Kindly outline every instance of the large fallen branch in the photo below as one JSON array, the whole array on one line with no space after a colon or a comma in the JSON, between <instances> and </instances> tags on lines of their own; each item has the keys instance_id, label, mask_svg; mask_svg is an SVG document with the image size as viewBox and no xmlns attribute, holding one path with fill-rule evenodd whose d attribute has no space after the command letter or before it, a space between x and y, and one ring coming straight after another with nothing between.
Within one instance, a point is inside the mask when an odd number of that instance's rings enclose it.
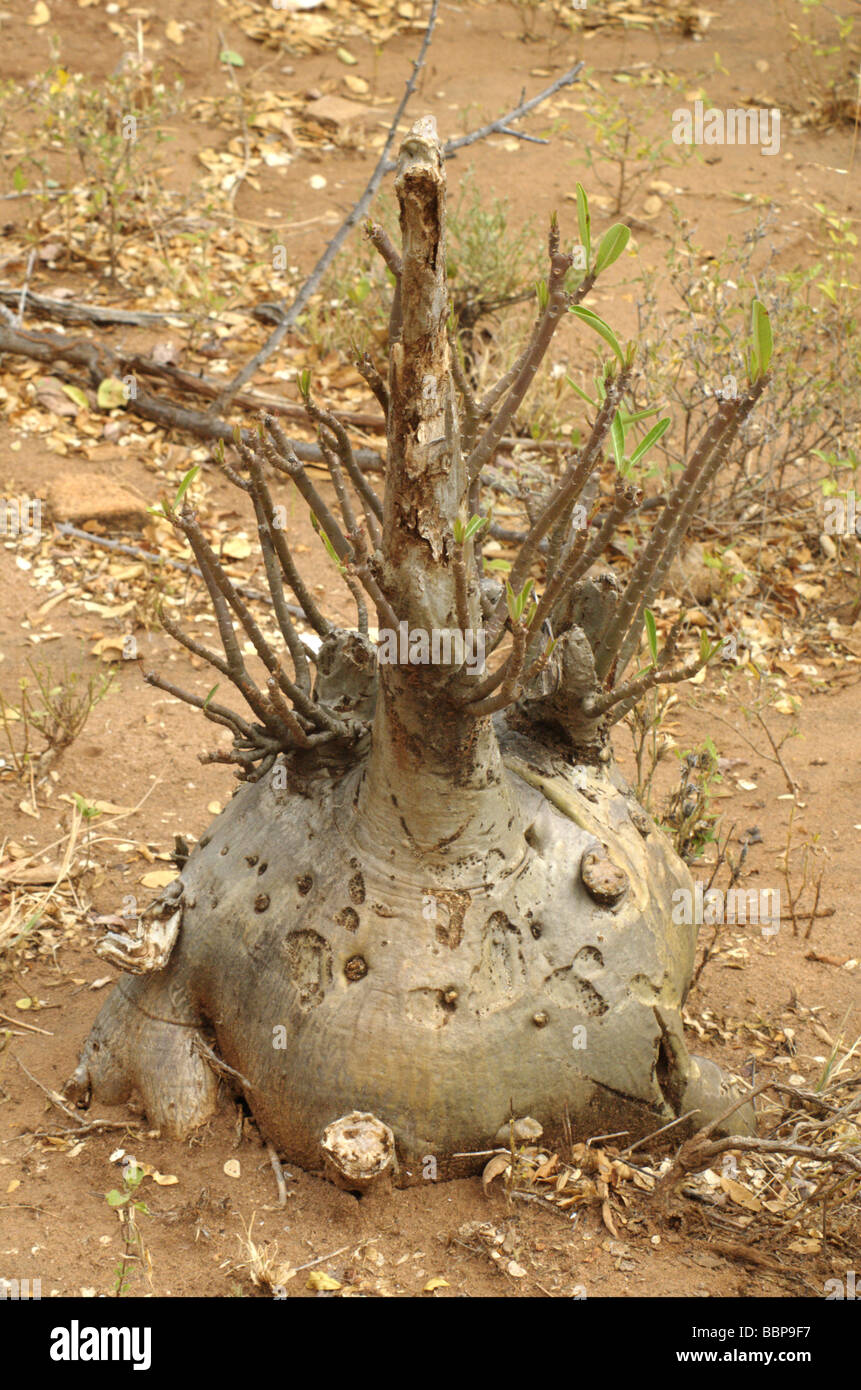
<instances>
[{"instance_id":1,"label":"large fallen branch","mask_svg":"<svg viewBox=\"0 0 861 1390\"><path fill-rule=\"evenodd\" d=\"M105 378L121 379L130 373L133 363L143 361L136 354L115 352L102 343L95 343L83 338L68 339L60 335L20 330L0 323L0 350L53 365L61 360L84 369L84 384L96 389ZM130 393L125 407L129 412L168 428L185 431L205 440L231 442L234 438L236 425L207 412L193 409L149 392L142 387L139 376L135 374L135 391ZM303 462L326 463L318 445L296 440L295 452ZM385 464L380 454L368 449L357 449L354 454L362 469L382 470ZM190 374L182 374L190 384L197 380ZM242 437L251 437L246 429Z\"/></svg>"}]
</instances>

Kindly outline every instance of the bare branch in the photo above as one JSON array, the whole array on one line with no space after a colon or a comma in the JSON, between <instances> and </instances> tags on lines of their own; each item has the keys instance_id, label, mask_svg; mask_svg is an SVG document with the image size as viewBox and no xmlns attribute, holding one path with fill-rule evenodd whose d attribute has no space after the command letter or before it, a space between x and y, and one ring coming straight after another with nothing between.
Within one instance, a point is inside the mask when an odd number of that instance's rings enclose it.
<instances>
[{"instance_id":1,"label":"bare branch","mask_svg":"<svg viewBox=\"0 0 861 1390\"><path fill-rule=\"evenodd\" d=\"M583 702L584 713L591 718L597 718L622 702L634 702L650 689L658 685L674 684L688 679L699 671L706 663L709 658L698 655L682 665L672 668L653 667L642 675L603 694L587 697ZM618 717L622 717L621 711Z\"/></svg>"},{"instance_id":2,"label":"bare branch","mask_svg":"<svg viewBox=\"0 0 861 1390\"><path fill-rule=\"evenodd\" d=\"M627 369L606 383L606 394L585 447L573 457L556 487L551 493L519 553L508 580L515 593L522 589L541 539L562 516L570 502L576 500L598 460L602 446L612 425L618 403L627 385L630 373ZM507 607L503 594L497 604L488 627L487 642L491 650L498 640L505 622Z\"/></svg>"},{"instance_id":3,"label":"bare branch","mask_svg":"<svg viewBox=\"0 0 861 1390\"><path fill-rule=\"evenodd\" d=\"M217 406L222 412L227 410L237 393L272 354L296 322L352 229L365 215L385 175L395 167L389 160L389 154L396 137L399 124L417 83L435 27L439 0L432 0L427 27L402 98L395 112L377 164L362 194L335 234L278 325L260 350L229 382Z\"/></svg>"},{"instance_id":4,"label":"bare branch","mask_svg":"<svg viewBox=\"0 0 861 1390\"><path fill-rule=\"evenodd\" d=\"M572 256L557 251L551 256L551 268L548 286L548 302L537 322L521 369L497 414L469 455L468 466L470 477L475 476L489 460L495 448L523 400L538 370L566 308L564 280L572 264Z\"/></svg>"}]
</instances>

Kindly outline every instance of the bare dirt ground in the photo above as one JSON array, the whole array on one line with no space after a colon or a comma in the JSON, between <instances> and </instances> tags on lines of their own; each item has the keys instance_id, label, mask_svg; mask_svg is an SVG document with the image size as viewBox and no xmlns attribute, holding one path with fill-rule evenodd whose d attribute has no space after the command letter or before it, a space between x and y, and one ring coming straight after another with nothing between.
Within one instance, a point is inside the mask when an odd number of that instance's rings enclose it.
<instances>
[{"instance_id":1,"label":"bare dirt ground","mask_svg":"<svg viewBox=\"0 0 861 1390\"><path fill-rule=\"evenodd\" d=\"M60 1090L115 974L91 950L104 928L96 919L121 914L128 895L148 901L147 876L170 869L175 835L193 843L232 792L230 769L197 761L216 737L191 708L143 684L141 668L160 670L182 687L205 691L200 666L152 623L152 582L142 563L58 534L49 521L37 546L0 545L1 690L12 702L29 660L98 674L117 661L113 686L37 794L10 773L0 779L2 865L38 852L52 865L65 852L77 797L104 810L77 825L75 854L86 848L92 863L67 882L31 940L0 972L0 1130L0 1276L41 1278L43 1294L111 1293L122 1254L122 1230L105 1194L120 1184L117 1149L176 1182L145 1181L142 1227L150 1271L131 1265L130 1292L176 1296L252 1293L249 1246L277 1242L278 1261L300 1272L286 1285L288 1296L314 1296L304 1265L331 1276L343 1293L468 1296L822 1295L824 1280L858 1267L858 1224L839 1220L822 1241L823 1205L800 1221L793 1251L745 1240L745 1208L719 1192L720 1227L698 1201L679 1197L660 1215L641 1191L614 1209L615 1235L602 1219L600 1202L547 1211L470 1180L397 1192L384 1203L358 1200L299 1170L291 1171L286 1208L279 1209L270 1160L252 1121L230 1106L188 1144L167 1143L124 1108L95 1110L114 1127L94 1132L57 1112L39 1087ZM723 830L759 828L746 863L748 885L780 885L790 819L796 887L805 844L824 875L818 905L767 938L755 923L727 928L686 1004L698 1051L757 1081L768 1075L814 1087L835 1045L858 1036L861 842L858 749L860 632L837 659L786 654L785 689L800 701L797 717L769 710L768 725L780 736L795 722L799 735L782 746L794 796L762 730L745 723L739 703L754 698L746 681L711 672L701 686L682 686L667 729L683 751L711 738L723 762L718 800ZM493 117L582 57L603 77L649 64L707 92L719 105L778 104L791 74L778 8L724 0L704 32L671 23L564 30L539 13L529 42L514 5L446 5L412 111L436 110L444 137ZM22 85L47 68L54 35L64 67L100 79L116 69L138 17L154 54L194 101L230 91L218 54L223 44L245 60L235 73L258 89L342 94L345 74L363 78L384 116L400 93L419 35L409 26L376 45L372 33L343 38L354 64L341 61L334 45L310 54L260 46L240 26L242 6L190 0L181 8L182 43L167 36L178 9L168 2L50 5L50 22L34 25L31 5L8 0L0 23L7 79ZM75 418L52 419L21 395L45 371L7 356L0 364L9 417L0 430L0 493L47 498L64 479L92 498L91 474L153 504L181 478L199 441L132 422L123 432L81 431ZM775 210L785 263L813 255L817 201L857 224L858 185L849 178L853 129L793 128L779 156L765 161L756 148L720 148L718 158L663 175L684 189L678 201L718 250L746 208L742 195L765 196ZM285 230L290 259L304 274L365 183L373 152L308 144L286 169L261 165L235 195L236 218ZM552 112L524 127L550 136L546 147L496 139L469 152L480 185L510 197L515 219L533 216L542 227L556 208L573 234L577 212L567 197L582 178L583 92L574 86ZM143 284L106 289L98 267L59 258L37 264L32 290L90 300L145 306ZM199 150L225 148L238 132L185 116L173 123L160 177L182 193L200 176ZM350 611L304 516L291 522L312 581L345 619ZM24 199L1 204L9 254L0 253L2 284L21 285L26 259ZM206 477L207 520L240 538L246 523L226 482ZM657 260L672 230L667 207L650 216L632 208L642 257ZM292 338L254 384L292 397L298 341ZM235 367L262 342L267 330L256 324L217 346ZM199 587L175 573L161 579L176 600L201 613ZM611 304L620 333L634 326L633 296L625 290ZM115 328L105 335L150 350L163 334ZM670 758L659 769L658 802L675 783L677 764ZM656 86L656 129L678 101ZM102 532L140 545L142 522ZM241 252L228 293L230 308L242 301ZM812 606L837 608L847 595L828 589ZM625 731L615 740L622 768L633 772ZM0 883L6 909L26 887ZM140 660L119 660L131 631ZM277 296L258 281L249 302ZM236 572L255 584L239 548ZM606 288L594 307L610 313Z\"/></svg>"}]
</instances>

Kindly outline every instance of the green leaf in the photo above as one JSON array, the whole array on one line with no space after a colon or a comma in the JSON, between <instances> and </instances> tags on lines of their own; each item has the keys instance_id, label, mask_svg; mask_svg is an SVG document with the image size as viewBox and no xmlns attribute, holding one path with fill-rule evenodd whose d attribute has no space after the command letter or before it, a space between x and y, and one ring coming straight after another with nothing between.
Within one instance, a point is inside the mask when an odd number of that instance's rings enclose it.
<instances>
[{"instance_id":1,"label":"green leaf","mask_svg":"<svg viewBox=\"0 0 861 1390\"><path fill-rule=\"evenodd\" d=\"M127 402L125 387L119 379L112 377L107 377L100 382L97 391L97 403L100 408L108 410L124 406Z\"/></svg>"},{"instance_id":2,"label":"green leaf","mask_svg":"<svg viewBox=\"0 0 861 1390\"><path fill-rule=\"evenodd\" d=\"M321 526L315 515L311 513L311 520L314 528L322 540L328 553L339 569L343 568L342 562L339 557L332 542Z\"/></svg>"},{"instance_id":3,"label":"green leaf","mask_svg":"<svg viewBox=\"0 0 861 1390\"><path fill-rule=\"evenodd\" d=\"M200 465L195 465L186 472L181 482L173 502L173 510L176 510L180 502L197 475L200 471Z\"/></svg>"},{"instance_id":4,"label":"green leaf","mask_svg":"<svg viewBox=\"0 0 861 1390\"><path fill-rule=\"evenodd\" d=\"M219 61L233 67L244 67L244 59L242 55L233 50L225 49L220 52L219 57Z\"/></svg>"},{"instance_id":5,"label":"green leaf","mask_svg":"<svg viewBox=\"0 0 861 1390\"><path fill-rule=\"evenodd\" d=\"M113 1189L106 1194L106 1200L111 1207L115 1208L125 1204L128 1200L128 1195L117 1190Z\"/></svg>"},{"instance_id":6,"label":"green leaf","mask_svg":"<svg viewBox=\"0 0 861 1390\"><path fill-rule=\"evenodd\" d=\"M591 398L587 393L578 386L569 375L566 380L579 397L585 401L596 410L598 409L598 403Z\"/></svg>"},{"instance_id":7,"label":"green leaf","mask_svg":"<svg viewBox=\"0 0 861 1390\"><path fill-rule=\"evenodd\" d=\"M764 304L755 298L752 305L752 331L756 353L758 360L759 374L764 374L768 369L771 359L773 347L773 339L769 316Z\"/></svg>"},{"instance_id":8,"label":"green leaf","mask_svg":"<svg viewBox=\"0 0 861 1390\"><path fill-rule=\"evenodd\" d=\"M630 414L620 406L619 410L626 430L632 424L637 423L658 413L659 407L650 408Z\"/></svg>"},{"instance_id":9,"label":"green leaf","mask_svg":"<svg viewBox=\"0 0 861 1390\"><path fill-rule=\"evenodd\" d=\"M218 688L218 684L215 684L209 692L203 703L202 709L206 711Z\"/></svg>"},{"instance_id":10,"label":"green leaf","mask_svg":"<svg viewBox=\"0 0 861 1390\"><path fill-rule=\"evenodd\" d=\"M661 438L671 424L670 417L665 417L654 426L632 452L630 462L632 466L636 465L656 442Z\"/></svg>"},{"instance_id":11,"label":"green leaf","mask_svg":"<svg viewBox=\"0 0 861 1390\"><path fill-rule=\"evenodd\" d=\"M527 605L533 585L533 581L530 577L526 582L521 592L516 596L510 584L506 579L505 589L508 612L513 622L519 622Z\"/></svg>"},{"instance_id":12,"label":"green leaf","mask_svg":"<svg viewBox=\"0 0 861 1390\"><path fill-rule=\"evenodd\" d=\"M602 239L596 257L594 269L597 275L617 260L626 247L630 238L630 228L624 224L620 223L611 227Z\"/></svg>"},{"instance_id":13,"label":"green leaf","mask_svg":"<svg viewBox=\"0 0 861 1390\"><path fill-rule=\"evenodd\" d=\"M703 662L708 662L723 646L723 642L718 642L711 646L708 635L705 631L701 631L700 638L700 657Z\"/></svg>"},{"instance_id":14,"label":"green leaf","mask_svg":"<svg viewBox=\"0 0 861 1390\"><path fill-rule=\"evenodd\" d=\"M588 271L591 256L591 220L587 195L581 184L577 183L576 189L578 221L580 240L585 252Z\"/></svg>"},{"instance_id":15,"label":"green leaf","mask_svg":"<svg viewBox=\"0 0 861 1390\"><path fill-rule=\"evenodd\" d=\"M549 301L549 289L546 280L543 279L537 283L536 290L539 308L542 313L545 310Z\"/></svg>"},{"instance_id":16,"label":"green leaf","mask_svg":"<svg viewBox=\"0 0 861 1390\"><path fill-rule=\"evenodd\" d=\"M69 398L82 409L89 409L89 402L85 393L81 388L68 384L63 383L61 388Z\"/></svg>"},{"instance_id":17,"label":"green leaf","mask_svg":"<svg viewBox=\"0 0 861 1390\"><path fill-rule=\"evenodd\" d=\"M310 383L311 377L310 370L306 368L299 373L297 378L299 391L303 398L307 399L310 392Z\"/></svg>"},{"instance_id":18,"label":"green leaf","mask_svg":"<svg viewBox=\"0 0 861 1390\"><path fill-rule=\"evenodd\" d=\"M484 558L484 569L491 571L506 573L511 570L511 562L501 558Z\"/></svg>"},{"instance_id":19,"label":"green leaf","mask_svg":"<svg viewBox=\"0 0 861 1390\"><path fill-rule=\"evenodd\" d=\"M13 187L15 191L20 193L25 188L26 184L24 173L20 165L17 165L13 172Z\"/></svg>"},{"instance_id":20,"label":"green leaf","mask_svg":"<svg viewBox=\"0 0 861 1390\"><path fill-rule=\"evenodd\" d=\"M608 326L596 313L579 305L571 307L570 312L580 319L602 337L609 345L620 362L624 365L624 359L622 350L614 334Z\"/></svg>"},{"instance_id":21,"label":"green leaf","mask_svg":"<svg viewBox=\"0 0 861 1390\"><path fill-rule=\"evenodd\" d=\"M653 664L657 665L658 657L658 644L656 623L654 614L651 609L647 608L644 611L644 620L649 648L652 658Z\"/></svg>"}]
</instances>

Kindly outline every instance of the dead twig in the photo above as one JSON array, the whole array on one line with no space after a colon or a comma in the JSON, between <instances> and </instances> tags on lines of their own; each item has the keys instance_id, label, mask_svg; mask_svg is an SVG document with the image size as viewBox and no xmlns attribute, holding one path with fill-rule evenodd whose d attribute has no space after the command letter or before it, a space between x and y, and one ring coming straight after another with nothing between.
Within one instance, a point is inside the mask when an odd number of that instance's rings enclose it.
<instances>
[{"instance_id":1,"label":"dead twig","mask_svg":"<svg viewBox=\"0 0 861 1390\"><path fill-rule=\"evenodd\" d=\"M439 0L433 0L425 33L402 98L395 112L378 162L361 196L340 226L282 318L264 345L229 382L216 406L221 410L227 410L240 390L276 349L302 313L325 273L354 226L363 219L386 173L395 167L389 160L389 154L397 134L399 124L417 83L435 27Z\"/></svg>"},{"instance_id":2,"label":"dead twig","mask_svg":"<svg viewBox=\"0 0 861 1390\"><path fill-rule=\"evenodd\" d=\"M286 1206L288 1196L284 1173L279 1156L273 1145L267 1141L267 1150L278 1189L278 1205L280 1209Z\"/></svg>"}]
</instances>

